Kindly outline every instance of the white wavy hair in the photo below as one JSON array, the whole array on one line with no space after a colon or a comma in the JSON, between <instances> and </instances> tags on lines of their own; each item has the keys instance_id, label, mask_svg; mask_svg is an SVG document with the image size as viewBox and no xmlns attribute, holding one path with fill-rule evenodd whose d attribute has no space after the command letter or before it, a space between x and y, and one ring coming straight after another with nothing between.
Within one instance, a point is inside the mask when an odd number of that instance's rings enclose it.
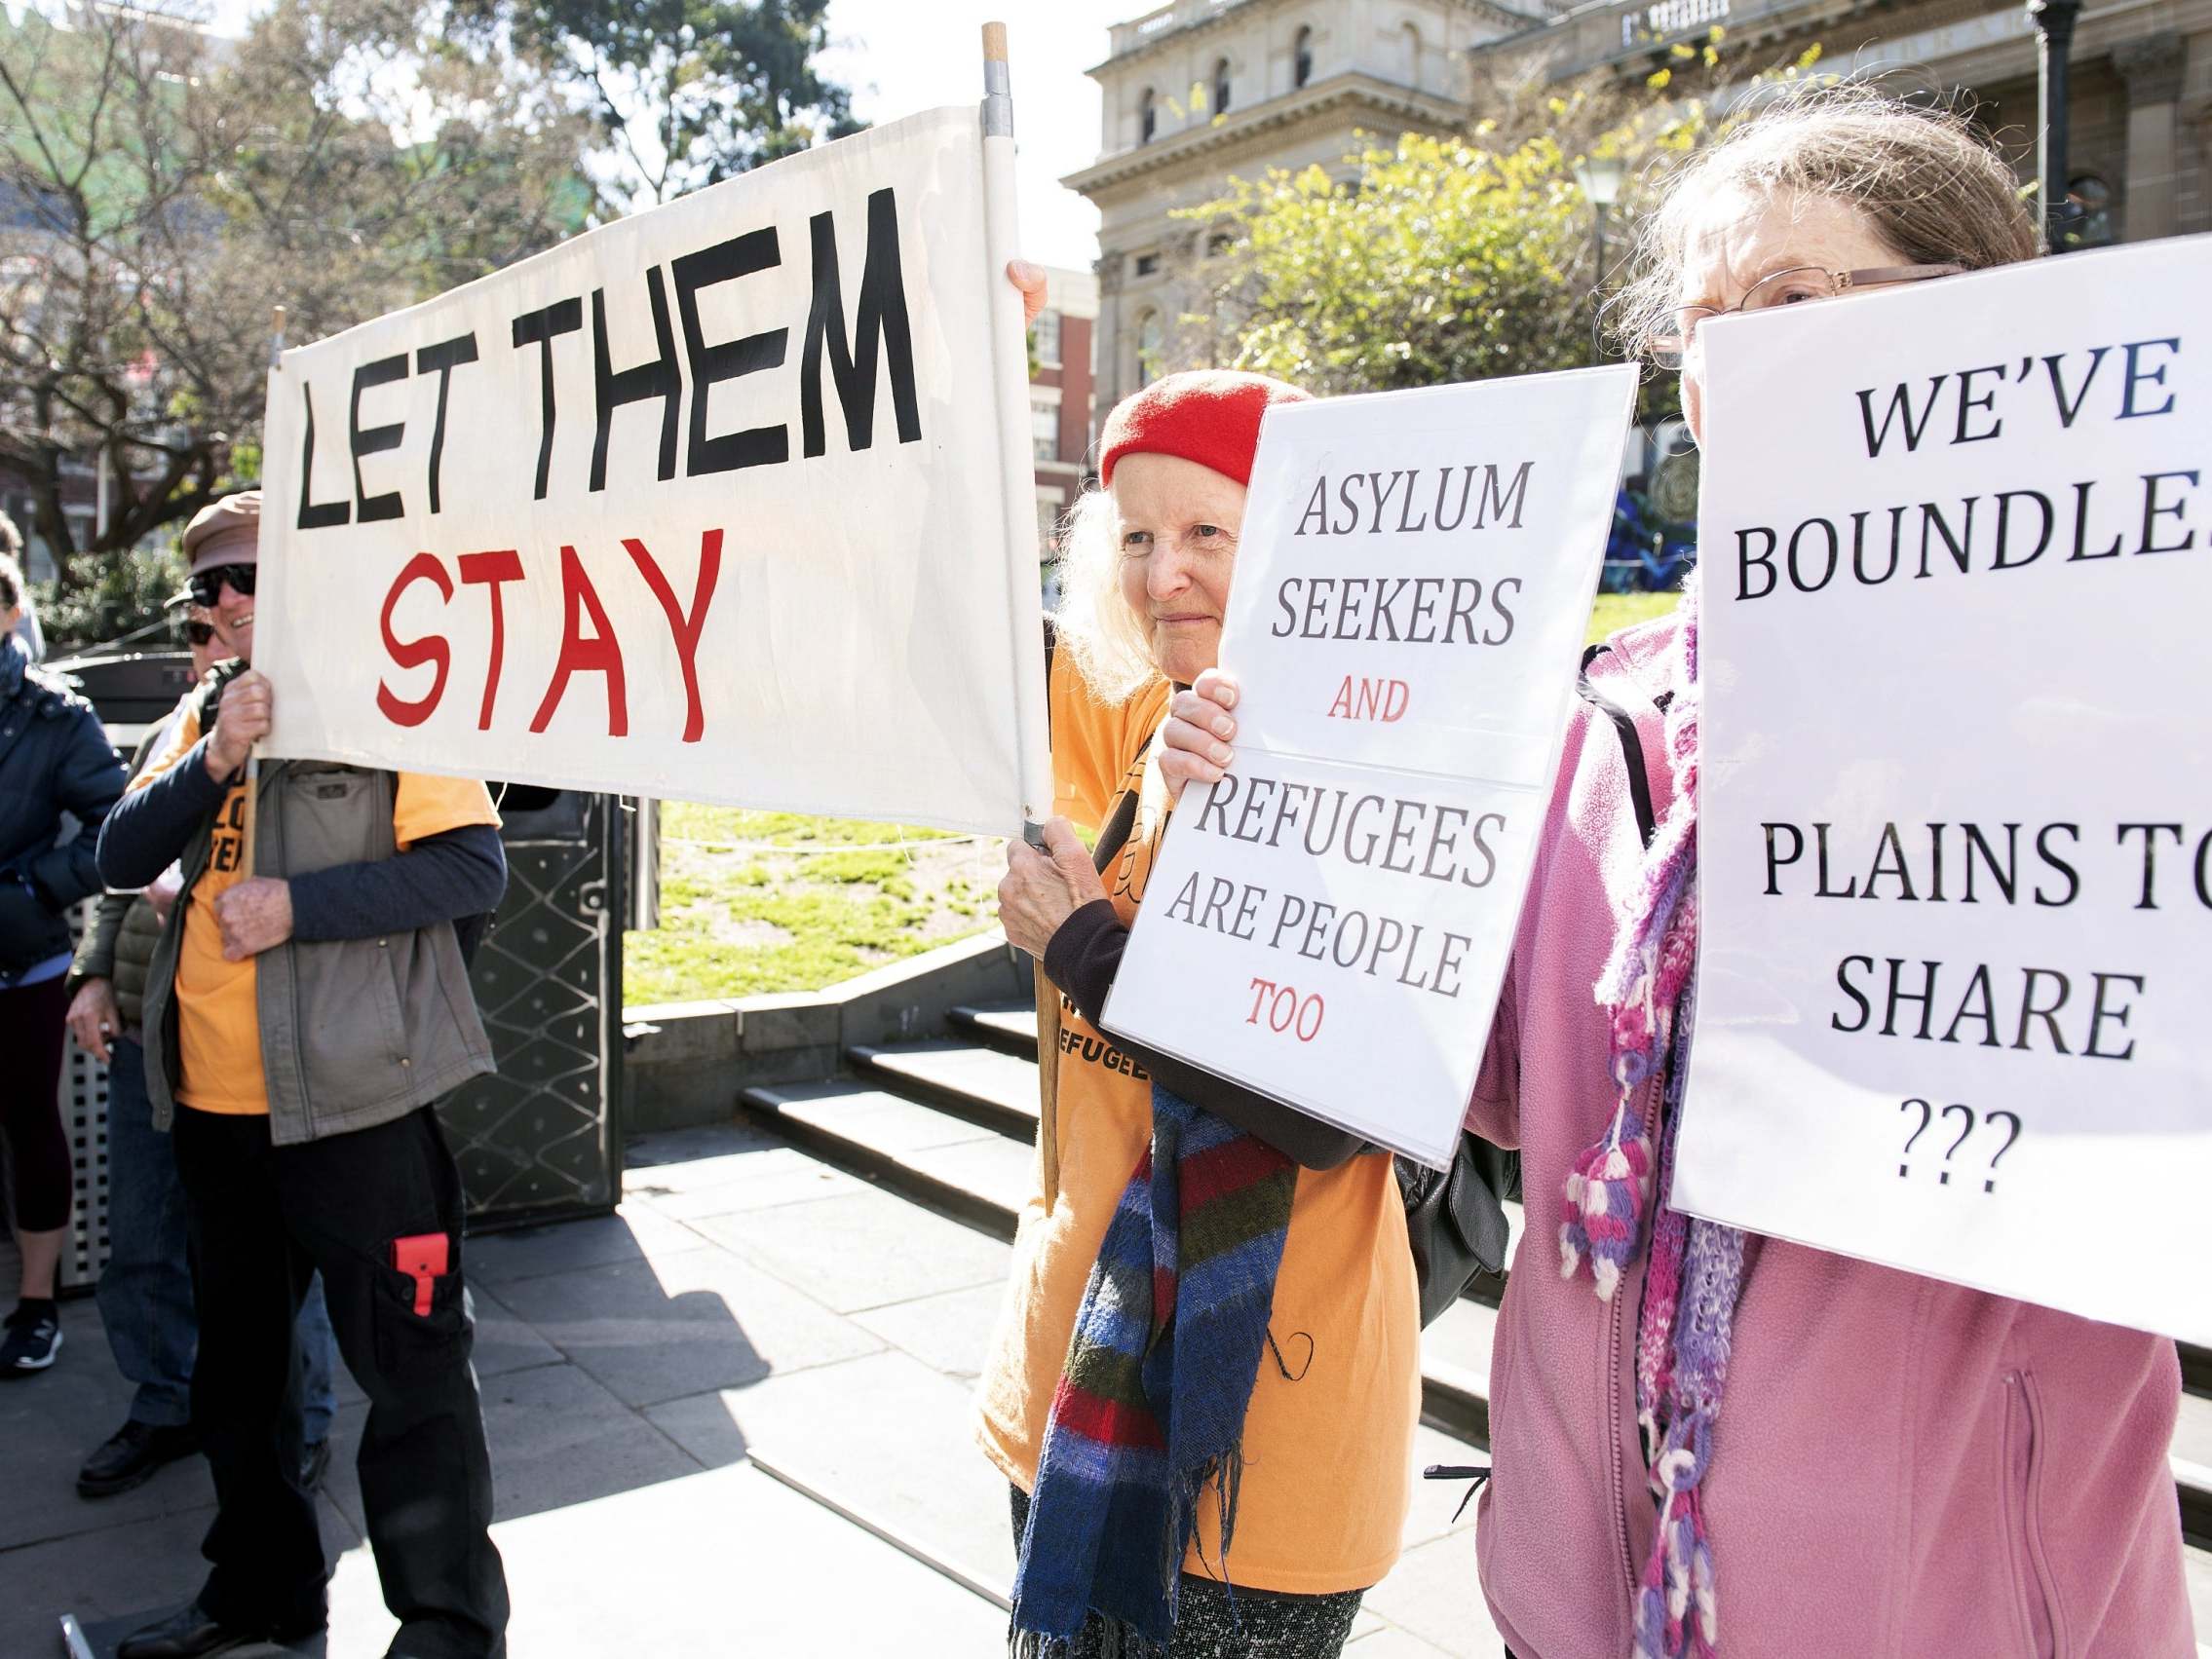
<instances>
[{"instance_id":1,"label":"white wavy hair","mask_svg":"<svg viewBox=\"0 0 2212 1659\"><path fill-rule=\"evenodd\" d=\"M1053 614L1060 649L1068 652L1092 694L1109 706L1122 704L1161 675L1149 652L1145 629L1122 594L1118 509L1109 491L1095 485L1086 490L1061 523L1061 599Z\"/></svg>"}]
</instances>

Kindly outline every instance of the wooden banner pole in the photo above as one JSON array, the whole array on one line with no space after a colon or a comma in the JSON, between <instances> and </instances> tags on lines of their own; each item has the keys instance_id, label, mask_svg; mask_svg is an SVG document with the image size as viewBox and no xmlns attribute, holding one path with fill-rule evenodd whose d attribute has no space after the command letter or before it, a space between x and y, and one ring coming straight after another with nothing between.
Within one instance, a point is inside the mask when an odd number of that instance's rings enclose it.
<instances>
[{"instance_id":1,"label":"wooden banner pole","mask_svg":"<svg viewBox=\"0 0 2212 1659\"><path fill-rule=\"evenodd\" d=\"M247 760L241 833L242 839L240 867L248 878L254 875L260 762L260 742L256 740ZM286 321L286 308L281 305L273 308L271 343L268 363L269 373L273 376L281 372ZM258 636L260 622L258 599L255 614L255 629Z\"/></svg>"},{"instance_id":2,"label":"wooden banner pole","mask_svg":"<svg viewBox=\"0 0 2212 1659\"><path fill-rule=\"evenodd\" d=\"M1009 557L1010 626L1018 661L1024 653L1035 660L1040 672L1021 676L1015 688L1015 716L1024 802L1024 836L1032 847L1042 847L1042 825L1051 807L1049 736L1033 501L1029 491L1015 491L1015 480L1033 477L1027 443L1026 351L1017 362L996 364L1000 437L1008 486L1006 511ZM986 238L993 311L1020 323L1020 303L1006 277L1006 267L1018 253L1012 109L1007 25L995 20L981 26L985 93L981 108ZM1040 1147L1044 1195L1049 1209L1057 1201L1058 1178L1056 1096L1059 1027L1059 998L1038 962L1033 972L1038 1038ZM1003 343L1013 331L1000 321L993 338Z\"/></svg>"}]
</instances>

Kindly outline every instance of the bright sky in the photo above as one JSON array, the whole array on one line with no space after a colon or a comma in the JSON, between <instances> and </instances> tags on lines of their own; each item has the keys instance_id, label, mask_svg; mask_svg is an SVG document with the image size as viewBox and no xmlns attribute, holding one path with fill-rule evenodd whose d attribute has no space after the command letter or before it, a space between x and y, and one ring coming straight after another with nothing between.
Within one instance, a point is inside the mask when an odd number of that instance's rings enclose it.
<instances>
[{"instance_id":1,"label":"bright sky","mask_svg":"<svg viewBox=\"0 0 2212 1659\"><path fill-rule=\"evenodd\" d=\"M857 115L880 123L941 104L974 102L982 94L980 28L987 19L1009 23L1024 252L1039 263L1088 270L1096 256L1097 211L1056 181L1097 159L1100 133L1100 90L1083 71L1106 57L1109 26L1154 9L1143 0L832 0L827 18L835 45L824 65L854 89ZM253 0L213 0L212 22L219 32L236 35L260 8Z\"/></svg>"},{"instance_id":2,"label":"bright sky","mask_svg":"<svg viewBox=\"0 0 2212 1659\"><path fill-rule=\"evenodd\" d=\"M1094 162L1100 142L1100 89L1083 72L1106 57L1109 26L1155 9L1145 0L832 0L827 19L838 45L827 65L855 89L856 114L878 123L940 104L973 101L982 95L980 26L989 19L1008 22L1018 158L1019 205L1024 251L1040 263L1088 270L1097 254L1098 213L1084 198L1059 186L1058 179Z\"/></svg>"}]
</instances>

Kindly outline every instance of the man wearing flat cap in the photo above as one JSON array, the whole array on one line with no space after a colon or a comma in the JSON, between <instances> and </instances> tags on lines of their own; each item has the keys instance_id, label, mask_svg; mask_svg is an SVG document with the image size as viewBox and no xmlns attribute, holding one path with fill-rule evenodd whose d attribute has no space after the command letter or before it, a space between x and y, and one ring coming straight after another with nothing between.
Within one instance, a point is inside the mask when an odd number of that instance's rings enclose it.
<instances>
[{"instance_id":1,"label":"man wearing flat cap","mask_svg":"<svg viewBox=\"0 0 2212 1659\"><path fill-rule=\"evenodd\" d=\"M434 1107L454 1086L493 1069L489 1043L470 990L461 937L499 902L506 877L497 815L482 783L318 762L271 761L260 767L249 837L247 761L272 724L273 687L251 667L260 494L247 491L204 509L184 534L193 593L241 659L214 670L102 828L98 864L111 887L144 886L175 859L183 881L148 968L142 1004L147 1087L156 1128L170 1130L190 1228L200 1344L191 1383L192 1416L213 1474L219 1507L202 1548L212 1569L191 1606L126 1639L118 1659L194 1659L261 1639L298 1640L324 1625L326 1569L313 1502L281 1424L297 1416L294 1321L312 1274L320 1269L341 1355L370 1402L358 1460L365 1522L388 1605L400 1623L386 1659L486 1659L504 1653L509 1598L489 1530L491 1486L461 1267L463 1192Z\"/></svg>"},{"instance_id":2,"label":"man wearing flat cap","mask_svg":"<svg viewBox=\"0 0 2212 1659\"><path fill-rule=\"evenodd\" d=\"M176 893L178 871L173 863L144 890L102 893L70 972L67 1023L79 1046L107 1068L106 1117L108 1257L97 1281L97 1303L112 1358L134 1390L124 1424L88 1455L76 1478L79 1496L103 1499L137 1488L170 1463L198 1456L199 1439L190 1421L190 1382L198 1338L181 1193L169 1136L155 1132L146 1092L141 1016L146 973ZM334 1342L319 1275L313 1279L297 1324L302 1376L301 1485L317 1487L329 1457L327 1434L334 1413ZM209 672L237 654L209 612L179 590L165 608L182 614L196 685L165 720L148 728L128 768L133 777L163 752Z\"/></svg>"}]
</instances>

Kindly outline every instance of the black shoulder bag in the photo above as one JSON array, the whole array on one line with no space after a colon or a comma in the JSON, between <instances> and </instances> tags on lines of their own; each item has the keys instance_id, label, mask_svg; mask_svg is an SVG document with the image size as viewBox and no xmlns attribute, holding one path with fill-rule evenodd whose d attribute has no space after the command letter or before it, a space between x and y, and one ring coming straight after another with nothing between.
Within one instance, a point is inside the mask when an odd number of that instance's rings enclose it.
<instances>
[{"instance_id":1,"label":"black shoulder bag","mask_svg":"<svg viewBox=\"0 0 2212 1659\"><path fill-rule=\"evenodd\" d=\"M1434 1171L1401 1157L1395 1160L1419 1288L1423 1327L1438 1318L1479 1274L1503 1272L1508 1233L1501 1202L1520 1195L1520 1157L1464 1131L1458 1150L1448 1170ZM1639 832L1647 848L1656 834L1656 815L1635 716L1590 684L1587 667L1610 648L1600 644L1585 651L1577 691L1611 722L1621 745Z\"/></svg>"}]
</instances>

